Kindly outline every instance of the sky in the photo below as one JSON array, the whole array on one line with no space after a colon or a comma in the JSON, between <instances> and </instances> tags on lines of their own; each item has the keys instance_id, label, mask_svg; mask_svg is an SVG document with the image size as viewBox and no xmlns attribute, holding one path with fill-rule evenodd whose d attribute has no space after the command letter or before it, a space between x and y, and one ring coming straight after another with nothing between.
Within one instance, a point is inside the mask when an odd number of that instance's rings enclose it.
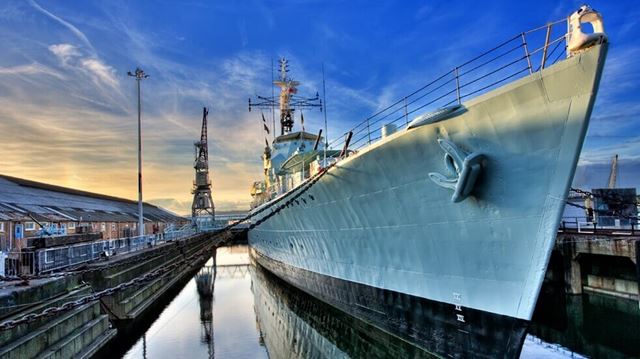
<instances>
[{"instance_id":1,"label":"sky","mask_svg":"<svg viewBox=\"0 0 640 359\"><path fill-rule=\"evenodd\" d=\"M564 17L579 7L583 1L485 1L480 5L474 1L334 1L296 0L224 2L204 1L92 1L4 0L0 5L0 145L0 173L132 199L137 199L136 165L137 109L135 81L126 74L140 66L150 77L142 82L144 199L180 213L189 213L193 176L193 141L199 138L203 105L209 108L209 149L214 201L218 210L248 209L250 184L262 174L260 156L265 142L259 112L248 112L247 99L258 94L271 95L271 63L283 55L290 60L291 77L302 82L300 92L311 96L322 91L322 66L326 74L326 108L330 139L377 110L406 95L452 67L518 33ZM638 187L640 173L640 10L634 1L598 1L589 4L602 13L611 44L590 127L573 185L588 188L606 186L612 155L620 154L618 186ZM312 133L323 126L323 112L308 110L305 114L305 127Z\"/></svg>"}]
</instances>

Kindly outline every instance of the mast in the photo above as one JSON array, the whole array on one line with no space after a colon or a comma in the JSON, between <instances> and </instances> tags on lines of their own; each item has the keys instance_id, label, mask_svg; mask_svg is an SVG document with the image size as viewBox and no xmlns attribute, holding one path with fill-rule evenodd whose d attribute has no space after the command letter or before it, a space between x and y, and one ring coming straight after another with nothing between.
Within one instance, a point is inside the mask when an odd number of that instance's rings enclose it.
<instances>
[{"instance_id":1,"label":"mast","mask_svg":"<svg viewBox=\"0 0 640 359\"><path fill-rule=\"evenodd\" d=\"M280 115L281 135L291 132L294 123L293 116L294 109L290 105L291 96L297 93L297 87L300 83L298 81L294 81L287 76L289 70L288 67L288 62L284 57L279 60L279 72L280 76L279 80L272 82L280 88L279 101Z\"/></svg>"},{"instance_id":2,"label":"mast","mask_svg":"<svg viewBox=\"0 0 640 359\"><path fill-rule=\"evenodd\" d=\"M280 89L279 95L276 97L272 90L272 97L261 96L257 95L257 101L252 102L251 97L249 100L249 112L253 108L268 109L275 111L276 106L280 111L280 135L284 135L292 131L294 123L294 110L309 107L319 107L322 111L322 103L317 92L314 97L305 98L297 95L299 83L288 76L288 60L283 57L278 60L279 68L279 75L278 79L273 81L273 84Z\"/></svg>"}]
</instances>

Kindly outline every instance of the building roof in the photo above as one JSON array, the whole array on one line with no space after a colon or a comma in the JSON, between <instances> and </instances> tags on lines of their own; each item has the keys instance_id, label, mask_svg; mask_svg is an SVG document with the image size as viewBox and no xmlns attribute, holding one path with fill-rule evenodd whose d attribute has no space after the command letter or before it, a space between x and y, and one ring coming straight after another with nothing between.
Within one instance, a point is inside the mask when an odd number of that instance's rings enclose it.
<instances>
[{"instance_id":1,"label":"building roof","mask_svg":"<svg viewBox=\"0 0 640 359\"><path fill-rule=\"evenodd\" d=\"M295 154L290 157L283 163L278 171L278 175L283 175L287 173L293 173L302 171L302 164L304 164L307 169L310 163L316 159L320 155L321 159L325 152L320 150L312 150L307 152L299 153ZM331 158L339 156L342 150L327 150L326 153L327 158Z\"/></svg>"},{"instance_id":2,"label":"building roof","mask_svg":"<svg viewBox=\"0 0 640 359\"><path fill-rule=\"evenodd\" d=\"M131 200L28 180L4 175L0 175L0 220L30 221L32 216L39 221L60 222L64 221L87 222L137 222L137 202ZM185 219L169 211L145 202L143 210L145 220L156 222L171 222L181 221Z\"/></svg>"}]
</instances>

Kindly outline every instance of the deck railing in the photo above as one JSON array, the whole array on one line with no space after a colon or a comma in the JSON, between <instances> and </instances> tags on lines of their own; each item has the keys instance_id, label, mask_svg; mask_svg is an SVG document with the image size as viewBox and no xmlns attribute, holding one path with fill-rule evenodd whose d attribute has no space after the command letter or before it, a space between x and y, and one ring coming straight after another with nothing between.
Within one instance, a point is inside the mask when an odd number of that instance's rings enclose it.
<instances>
[{"instance_id":1,"label":"deck railing","mask_svg":"<svg viewBox=\"0 0 640 359\"><path fill-rule=\"evenodd\" d=\"M349 150L356 151L364 148L381 138L382 126L392 124L398 129L405 128L418 112L422 113L457 104L487 92L508 81L520 78L538 71L560 60L566 53L566 27L556 26L568 20L562 19L516 35L493 48L453 68L406 96L385 107L362 121L341 136L329 143L329 149L343 149L346 141ZM352 137L350 143L346 137Z\"/></svg>"}]
</instances>

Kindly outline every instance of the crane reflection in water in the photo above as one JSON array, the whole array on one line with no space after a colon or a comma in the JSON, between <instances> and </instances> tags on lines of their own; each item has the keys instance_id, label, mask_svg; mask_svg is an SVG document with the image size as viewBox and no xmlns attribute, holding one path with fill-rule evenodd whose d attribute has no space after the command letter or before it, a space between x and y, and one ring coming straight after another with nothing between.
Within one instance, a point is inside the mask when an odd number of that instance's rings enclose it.
<instances>
[{"instance_id":1,"label":"crane reflection in water","mask_svg":"<svg viewBox=\"0 0 640 359\"><path fill-rule=\"evenodd\" d=\"M198 295L200 311L201 331L201 342L207 345L209 358L213 358L215 353L214 338L213 315L214 289L217 272L216 265L216 257L217 251L215 248L212 256L213 262L212 266L206 265L196 274L195 278Z\"/></svg>"}]
</instances>

